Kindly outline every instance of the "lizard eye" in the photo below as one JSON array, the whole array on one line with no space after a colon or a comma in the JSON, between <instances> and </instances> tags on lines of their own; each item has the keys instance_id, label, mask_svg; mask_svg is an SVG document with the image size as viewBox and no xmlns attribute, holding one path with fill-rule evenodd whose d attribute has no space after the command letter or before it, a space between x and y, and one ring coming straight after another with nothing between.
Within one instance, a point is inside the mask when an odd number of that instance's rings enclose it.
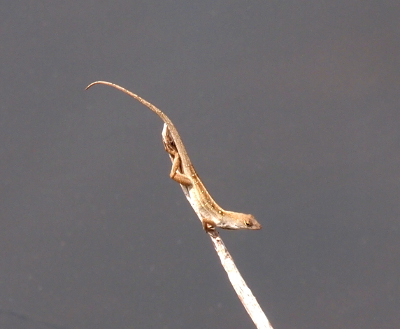
<instances>
[{"instance_id":1,"label":"lizard eye","mask_svg":"<svg viewBox=\"0 0 400 329\"><path fill-rule=\"evenodd\" d=\"M245 219L244 223L246 227L251 227L251 225L250 221L246 220Z\"/></svg>"}]
</instances>

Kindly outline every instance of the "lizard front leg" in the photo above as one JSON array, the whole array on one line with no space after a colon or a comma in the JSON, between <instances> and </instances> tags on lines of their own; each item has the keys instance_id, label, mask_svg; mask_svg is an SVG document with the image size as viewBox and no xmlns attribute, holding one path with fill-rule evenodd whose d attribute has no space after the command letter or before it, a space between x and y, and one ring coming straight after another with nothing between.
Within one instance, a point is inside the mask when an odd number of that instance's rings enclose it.
<instances>
[{"instance_id":1,"label":"lizard front leg","mask_svg":"<svg viewBox=\"0 0 400 329\"><path fill-rule=\"evenodd\" d=\"M202 220L203 228L204 229L206 233L212 231L214 231L216 227L216 224L211 220L207 218L203 218Z\"/></svg>"},{"instance_id":2,"label":"lizard front leg","mask_svg":"<svg viewBox=\"0 0 400 329\"><path fill-rule=\"evenodd\" d=\"M182 173L181 164L181 159L179 153L173 140L168 129L167 125L165 125L162 134L163 138L163 142L165 150L169 153L173 161L171 170L170 177L178 183L188 187L192 185L191 181L186 175Z\"/></svg>"}]
</instances>

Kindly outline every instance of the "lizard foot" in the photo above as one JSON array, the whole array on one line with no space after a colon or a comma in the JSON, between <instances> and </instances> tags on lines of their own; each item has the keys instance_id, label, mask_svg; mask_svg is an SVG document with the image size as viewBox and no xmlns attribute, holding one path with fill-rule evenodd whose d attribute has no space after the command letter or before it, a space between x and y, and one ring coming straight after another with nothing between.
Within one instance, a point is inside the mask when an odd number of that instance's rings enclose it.
<instances>
[{"instance_id":1,"label":"lizard foot","mask_svg":"<svg viewBox=\"0 0 400 329\"><path fill-rule=\"evenodd\" d=\"M214 231L216 229L216 225L215 224L212 220L205 218L204 217L202 221L203 227L206 233L211 232L209 231Z\"/></svg>"}]
</instances>

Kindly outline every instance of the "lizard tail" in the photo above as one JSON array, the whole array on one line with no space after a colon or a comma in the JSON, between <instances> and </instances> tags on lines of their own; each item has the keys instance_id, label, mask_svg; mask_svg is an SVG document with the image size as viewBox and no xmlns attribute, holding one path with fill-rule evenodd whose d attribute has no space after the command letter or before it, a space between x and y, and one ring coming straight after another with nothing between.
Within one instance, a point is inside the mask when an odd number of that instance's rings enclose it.
<instances>
[{"instance_id":1,"label":"lizard tail","mask_svg":"<svg viewBox=\"0 0 400 329\"><path fill-rule=\"evenodd\" d=\"M95 81L88 85L85 89L86 90L87 90L93 86L99 84L107 85L112 87L125 93L137 100L144 105L157 114L166 124L170 126L174 126L171 121L162 111L152 104L139 96L128 90L123 87L113 83L105 81Z\"/></svg>"}]
</instances>

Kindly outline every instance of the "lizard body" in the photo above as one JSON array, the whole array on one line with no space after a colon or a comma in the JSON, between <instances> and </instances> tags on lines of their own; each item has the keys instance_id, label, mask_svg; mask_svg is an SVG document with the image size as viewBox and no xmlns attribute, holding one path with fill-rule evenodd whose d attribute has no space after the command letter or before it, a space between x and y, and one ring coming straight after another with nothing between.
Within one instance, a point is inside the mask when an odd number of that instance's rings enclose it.
<instances>
[{"instance_id":1,"label":"lizard body","mask_svg":"<svg viewBox=\"0 0 400 329\"><path fill-rule=\"evenodd\" d=\"M86 89L91 87L96 84L104 84L115 88L129 95L140 102L158 115L167 126L167 131L163 133L164 138L163 140L165 149L170 155L173 161L170 177L180 184L182 188L186 188L190 196L190 201L193 207L196 207L197 212L201 214L203 226L206 231L214 229L216 227L227 229L250 229L254 230L261 229L261 225L257 221L252 215L229 211L223 209L216 203L208 192L195 170L187 153L186 149L176 128L168 116L156 107L141 97L116 84L104 81L97 81L90 84Z\"/></svg>"}]
</instances>

